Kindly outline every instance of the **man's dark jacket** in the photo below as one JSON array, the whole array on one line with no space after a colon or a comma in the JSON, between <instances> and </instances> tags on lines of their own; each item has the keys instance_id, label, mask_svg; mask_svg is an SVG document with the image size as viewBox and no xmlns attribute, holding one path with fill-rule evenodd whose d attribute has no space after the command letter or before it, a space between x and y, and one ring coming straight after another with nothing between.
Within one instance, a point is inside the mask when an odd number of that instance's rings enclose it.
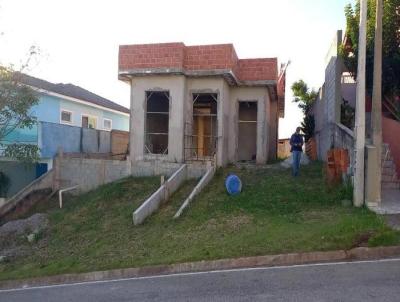
<instances>
[{"instance_id":1,"label":"man's dark jacket","mask_svg":"<svg viewBox=\"0 0 400 302\"><path fill-rule=\"evenodd\" d=\"M296 151L300 151L302 152L303 139L302 135L295 133L291 136L290 142L291 148L291 152ZM297 145L300 144L299 146Z\"/></svg>"}]
</instances>

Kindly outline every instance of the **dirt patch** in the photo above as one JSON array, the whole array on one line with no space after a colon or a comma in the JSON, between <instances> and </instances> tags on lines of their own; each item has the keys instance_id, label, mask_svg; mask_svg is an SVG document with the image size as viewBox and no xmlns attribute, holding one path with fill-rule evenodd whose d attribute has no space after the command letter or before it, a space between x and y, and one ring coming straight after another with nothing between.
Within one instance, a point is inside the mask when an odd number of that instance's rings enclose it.
<instances>
[{"instance_id":1,"label":"dirt patch","mask_svg":"<svg viewBox=\"0 0 400 302\"><path fill-rule=\"evenodd\" d=\"M353 244L351 247L351 249L358 247L368 247L368 242L371 237L374 236L375 232L369 231L370 232L366 232L359 235L354 239Z\"/></svg>"}]
</instances>

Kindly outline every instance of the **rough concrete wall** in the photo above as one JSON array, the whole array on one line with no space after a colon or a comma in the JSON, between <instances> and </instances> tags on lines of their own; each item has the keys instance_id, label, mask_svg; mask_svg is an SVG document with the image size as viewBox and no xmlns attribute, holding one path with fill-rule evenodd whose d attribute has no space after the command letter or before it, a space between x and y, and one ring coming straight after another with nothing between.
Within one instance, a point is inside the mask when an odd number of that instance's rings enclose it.
<instances>
[{"instance_id":1,"label":"rough concrete wall","mask_svg":"<svg viewBox=\"0 0 400 302\"><path fill-rule=\"evenodd\" d=\"M270 119L269 134L270 132L269 141L269 148L268 159L272 160L276 159L277 155L278 133L279 114L278 109L278 103L277 101L274 101L270 102Z\"/></svg>"},{"instance_id":2,"label":"rough concrete wall","mask_svg":"<svg viewBox=\"0 0 400 302\"><path fill-rule=\"evenodd\" d=\"M53 183L53 176L54 170L49 171L33 181L5 202L0 206L0 217L4 216L17 206L19 203L23 202L24 198L33 192L46 189L52 189Z\"/></svg>"},{"instance_id":3,"label":"rough concrete wall","mask_svg":"<svg viewBox=\"0 0 400 302\"><path fill-rule=\"evenodd\" d=\"M181 164L172 162L155 160L151 161L150 160L146 160L146 161L135 162L132 166L132 175L137 177L148 176L163 175L169 177L181 166Z\"/></svg>"},{"instance_id":4,"label":"rough concrete wall","mask_svg":"<svg viewBox=\"0 0 400 302\"><path fill-rule=\"evenodd\" d=\"M61 187L63 188L71 186L79 185L79 192L85 192L94 189L101 185L126 177L130 175L130 164L126 161L106 160L88 159L64 158L59 160L60 170L59 168Z\"/></svg>"},{"instance_id":5,"label":"rough concrete wall","mask_svg":"<svg viewBox=\"0 0 400 302\"><path fill-rule=\"evenodd\" d=\"M341 59L338 56L338 48L342 40L342 31L337 31L327 55L326 58L325 82L320 93L319 99L314 107L314 111L316 124L315 134L317 146L318 159L326 161L327 151L334 145L335 129L335 124L340 122L340 108L342 101L342 91L341 80L343 64Z\"/></svg>"},{"instance_id":6,"label":"rough concrete wall","mask_svg":"<svg viewBox=\"0 0 400 302\"><path fill-rule=\"evenodd\" d=\"M269 105L269 97L267 88L257 87L235 87L231 89L231 110L230 129L231 127L230 135L234 143L231 140L229 154L233 161L238 161L238 144L240 143L238 139L238 102L243 101L257 101L257 160L256 158L257 163L262 164L266 162L268 155L268 150L267 148L269 137L267 109ZM233 148L234 152L231 152Z\"/></svg>"},{"instance_id":7,"label":"rough concrete wall","mask_svg":"<svg viewBox=\"0 0 400 302\"><path fill-rule=\"evenodd\" d=\"M223 81L223 87L221 97L221 103L222 115L220 115L222 118L222 130L220 138L221 144L221 151L219 160L220 166L225 166L228 164L229 160L229 116L231 104L230 99L230 88L226 81Z\"/></svg>"},{"instance_id":8,"label":"rough concrete wall","mask_svg":"<svg viewBox=\"0 0 400 302\"><path fill-rule=\"evenodd\" d=\"M332 43L326 59L327 65L325 72L324 95L324 109L323 120L325 121L323 133L324 137L323 138L324 142L322 144L322 155L325 160L326 157L327 148L330 148L332 144L332 138L334 134L331 130L331 124L340 123L340 107L342 100L341 88L342 62L338 55L338 48L342 40L342 31L337 31Z\"/></svg>"},{"instance_id":9,"label":"rough concrete wall","mask_svg":"<svg viewBox=\"0 0 400 302\"><path fill-rule=\"evenodd\" d=\"M339 57L332 57L326 69L325 74L325 97L326 107L325 118L330 122L340 122L340 105L342 101L340 80L341 76L341 63Z\"/></svg>"},{"instance_id":10,"label":"rough concrete wall","mask_svg":"<svg viewBox=\"0 0 400 302\"><path fill-rule=\"evenodd\" d=\"M184 114L185 107L184 102L185 85L186 80L184 76L153 76L151 77L136 77L131 80L131 101L130 146L130 156L133 163L144 159L145 130L146 118L146 102L145 95L146 91L169 91L170 98L169 131L168 154L168 160L175 162L183 162Z\"/></svg>"}]
</instances>

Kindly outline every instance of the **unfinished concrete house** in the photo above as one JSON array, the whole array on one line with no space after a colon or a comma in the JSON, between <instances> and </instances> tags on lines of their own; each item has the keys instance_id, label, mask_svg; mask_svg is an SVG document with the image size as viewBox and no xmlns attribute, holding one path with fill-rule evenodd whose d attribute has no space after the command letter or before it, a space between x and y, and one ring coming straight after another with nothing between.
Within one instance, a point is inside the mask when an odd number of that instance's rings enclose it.
<instances>
[{"instance_id":1,"label":"unfinished concrete house","mask_svg":"<svg viewBox=\"0 0 400 302\"><path fill-rule=\"evenodd\" d=\"M216 166L224 166L229 163L247 161L263 164L277 156L277 135L279 118L284 116L285 72L278 72L277 58L239 59L232 44L195 46L186 46L182 43L163 43L165 44L125 45L119 47L119 79L128 83L131 87L130 148L130 158L133 165L138 162L150 160L160 160L166 162L180 163L198 161L210 161Z\"/></svg>"}]
</instances>

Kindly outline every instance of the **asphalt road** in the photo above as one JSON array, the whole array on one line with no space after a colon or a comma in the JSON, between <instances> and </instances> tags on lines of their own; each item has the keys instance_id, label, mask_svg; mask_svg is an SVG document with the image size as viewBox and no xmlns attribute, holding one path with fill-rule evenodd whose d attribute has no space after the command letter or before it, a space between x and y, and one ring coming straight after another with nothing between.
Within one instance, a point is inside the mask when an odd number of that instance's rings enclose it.
<instances>
[{"instance_id":1,"label":"asphalt road","mask_svg":"<svg viewBox=\"0 0 400 302\"><path fill-rule=\"evenodd\" d=\"M262 268L173 275L77 284L42 287L4 291L0 291L0 302L24 301L35 302L55 301L59 302L70 301L76 302L81 301L144 301L260 301L364 301L400 301L400 259L394 260L295 266L290 267Z\"/></svg>"}]
</instances>

